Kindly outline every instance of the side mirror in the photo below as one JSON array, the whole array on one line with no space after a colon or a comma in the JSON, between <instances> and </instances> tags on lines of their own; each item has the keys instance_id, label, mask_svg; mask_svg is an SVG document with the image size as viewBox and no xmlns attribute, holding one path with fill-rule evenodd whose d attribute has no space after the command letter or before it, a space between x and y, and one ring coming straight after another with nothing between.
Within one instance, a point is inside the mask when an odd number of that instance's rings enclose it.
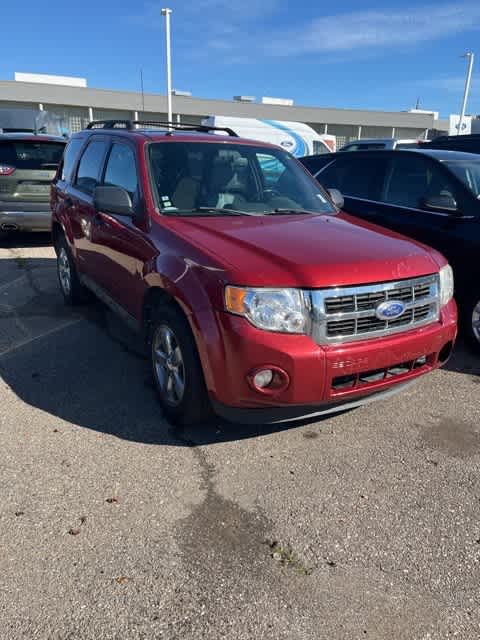
<instances>
[{"instance_id":1,"label":"side mirror","mask_svg":"<svg viewBox=\"0 0 480 640\"><path fill-rule=\"evenodd\" d=\"M444 211L450 213L458 213L458 208L456 200L450 195L438 195L436 196L431 196L423 200L423 208L435 210L439 210Z\"/></svg>"},{"instance_id":2,"label":"side mirror","mask_svg":"<svg viewBox=\"0 0 480 640\"><path fill-rule=\"evenodd\" d=\"M328 192L331 198L331 199L337 208L342 209L344 206L344 198L340 191L332 188L333 189L328 189Z\"/></svg>"},{"instance_id":3,"label":"side mirror","mask_svg":"<svg viewBox=\"0 0 480 640\"><path fill-rule=\"evenodd\" d=\"M97 186L94 191L93 198L93 204L96 210L102 211L108 213L130 216L134 215L132 200L130 195L125 189L114 186Z\"/></svg>"}]
</instances>

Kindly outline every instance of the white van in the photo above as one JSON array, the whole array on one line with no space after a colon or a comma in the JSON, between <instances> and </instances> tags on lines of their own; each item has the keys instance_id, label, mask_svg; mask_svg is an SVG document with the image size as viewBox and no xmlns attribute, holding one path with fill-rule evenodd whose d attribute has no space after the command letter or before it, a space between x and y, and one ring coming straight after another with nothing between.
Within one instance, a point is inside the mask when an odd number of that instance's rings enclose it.
<instances>
[{"instance_id":1,"label":"white van","mask_svg":"<svg viewBox=\"0 0 480 640\"><path fill-rule=\"evenodd\" d=\"M202 121L203 125L215 127L228 127L241 137L275 144L284 148L297 157L332 152L336 152L336 140L334 135L318 134L312 127L300 122L296 122L221 116L209 116Z\"/></svg>"}]
</instances>

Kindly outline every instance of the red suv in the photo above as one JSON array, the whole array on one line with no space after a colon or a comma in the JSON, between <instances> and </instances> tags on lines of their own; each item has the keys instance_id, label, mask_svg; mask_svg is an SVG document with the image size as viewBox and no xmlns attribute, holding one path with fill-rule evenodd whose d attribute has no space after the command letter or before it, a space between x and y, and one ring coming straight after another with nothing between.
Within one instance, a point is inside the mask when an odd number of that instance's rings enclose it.
<instances>
[{"instance_id":1,"label":"red suv","mask_svg":"<svg viewBox=\"0 0 480 640\"><path fill-rule=\"evenodd\" d=\"M336 194L328 194L287 151L273 145L237 138L232 131L182 125L123 121L95 122L71 138L52 188L53 237L60 285L67 303L78 303L89 289L146 337L154 380L167 418L181 425L203 421L212 411L228 419L243 422L270 422L333 412L391 394L448 359L456 336L457 315L451 269L440 253L399 235L343 214L334 203Z\"/></svg>"}]
</instances>

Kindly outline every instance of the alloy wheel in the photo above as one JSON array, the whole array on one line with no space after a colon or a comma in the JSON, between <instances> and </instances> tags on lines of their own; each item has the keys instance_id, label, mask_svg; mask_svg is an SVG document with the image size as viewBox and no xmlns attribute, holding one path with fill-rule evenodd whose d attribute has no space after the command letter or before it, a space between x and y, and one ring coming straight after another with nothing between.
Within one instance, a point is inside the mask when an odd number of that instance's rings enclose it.
<instances>
[{"instance_id":1,"label":"alloy wheel","mask_svg":"<svg viewBox=\"0 0 480 640\"><path fill-rule=\"evenodd\" d=\"M71 271L69 258L66 249L63 247L61 247L58 257L57 261L58 269L58 273L61 286L65 295L70 295L71 291Z\"/></svg>"},{"instance_id":2,"label":"alloy wheel","mask_svg":"<svg viewBox=\"0 0 480 640\"><path fill-rule=\"evenodd\" d=\"M472 314L472 327L473 335L480 344L480 299L474 307Z\"/></svg>"},{"instance_id":3,"label":"alloy wheel","mask_svg":"<svg viewBox=\"0 0 480 640\"><path fill-rule=\"evenodd\" d=\"M185 390L185 370L182 352L175 335L171 328L165 325L160 325L155 332L152 343L152 356L154 360L154 370L160 392L163 399L166 403L173 407L179 406L183 398Z\"/></svg>"}]
</instances>

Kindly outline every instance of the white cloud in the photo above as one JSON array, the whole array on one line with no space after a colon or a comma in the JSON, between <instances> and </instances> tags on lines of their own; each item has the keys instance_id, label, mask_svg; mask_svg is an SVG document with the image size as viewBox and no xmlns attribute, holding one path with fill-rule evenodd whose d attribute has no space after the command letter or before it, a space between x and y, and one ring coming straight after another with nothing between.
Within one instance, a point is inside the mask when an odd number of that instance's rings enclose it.
<instances>
[{"instance_id":1,"label":"white cloud","mask_svg":"<svg viewBox=\"0 0 480 640\"><path fill-rule=\"evenodd\" d=\"M429 5L405 7L401 10L393 11L380 10L358 11L319 18L307 24L274 35L267 50L272 55L279 56L318 52L341 52L365 49L382 48L415 44L453 35L466 31L480 29L480 4L464 3L456 4L451 3L440 5Z\"/></svg>"},{"instance_id":2,"label":"white cloud","mask_svg":"<svg viewBox=\"0 0 480 640\"><path fill-rule=\"evenodd\" d=\"M172 23L174 42L179 45L180 54L206 60L211 55L219 56L227 65L247 61L254 63L260 58L304 55L318 53L323 54L322 61L330 63L343 60L353 52L362 56L371 55L380 49L405 47L480 29L480 1L465 0L455 3L451 0L439 4L412 4L391 11L386 8L390 0L379 1L379 9L346 12L302 20L302 10L294 12L288 0L196 0L188 4L183 0L169 0L173 10ZM128 17L129 21L147 28L163 29L160 9L164 3L159 0L149 0L138 13ZM284 27L287 13L294 22L290 27Z\"/></svg>"},{"instance_id":3,"label":"white cloud","mask_svg":"<svg viewBox=\"0 0 480 640\"><path fill-rule=\"evenodd\" d=\"M426 88L436 89L452 93L459 94L463 91L465 83L465 74L461 75L443 76L430 79L422 83ZM477 93L480 92L480 74L474 75L472 76L471 89Z\"/></svg>"}]
</instances>

